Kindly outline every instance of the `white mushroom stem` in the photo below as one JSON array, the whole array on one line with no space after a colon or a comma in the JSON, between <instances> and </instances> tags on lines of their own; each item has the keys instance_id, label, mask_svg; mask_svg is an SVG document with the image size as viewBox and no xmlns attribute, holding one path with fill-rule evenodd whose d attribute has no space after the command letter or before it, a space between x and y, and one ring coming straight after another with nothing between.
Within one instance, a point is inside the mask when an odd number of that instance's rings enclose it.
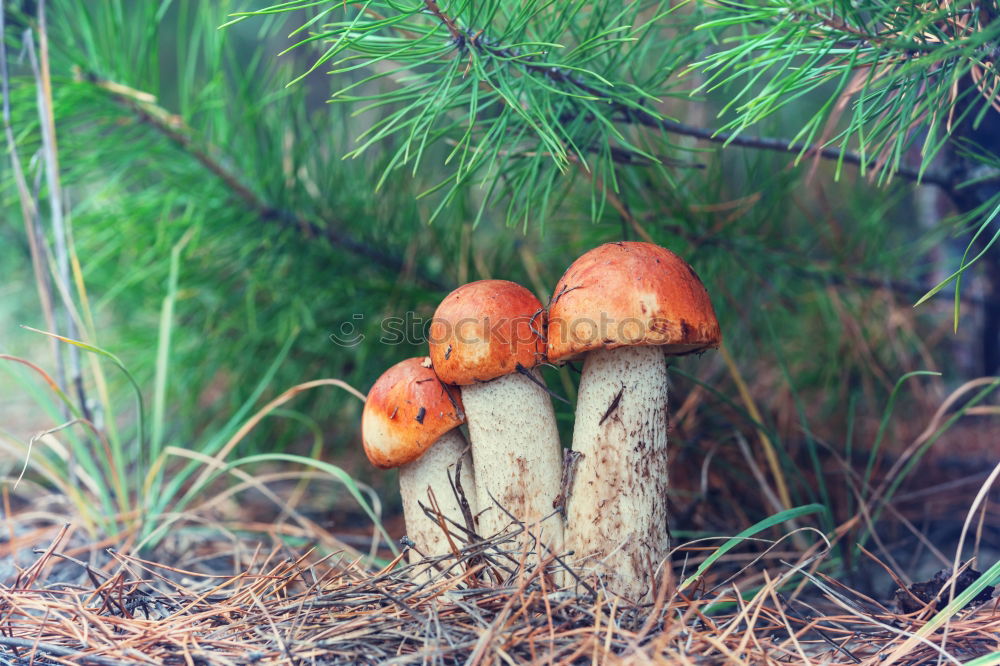
<instances>
[{"instance_id":1,"label":"white mushroom stem","mask_svg":"<svg viewBox=\"0 0 1000 666\"><path fill-rule=\"evenodd\" d=\"M603 576L609 590L633 601L651 599L669 549L667 526L667 372L663 350L652 345L589 352L586 356L578 393L572 449L584 455L577 463L567 505L567 549L573 551L575 564Z\"/></svg>"},{"instance_id":2,"label":"white mushroom stem","mask_svg":"<svg viewBox=\"0 0 1000 666\"><path fill-rule=\"evenodd\" d=\"M476 469L477 494L480 510L479 533L487 537L500 532L512 524L511 518L497 504L521 521L551 549L561 553L563 538L562 517L556 514L542 523L540 534L533 525L554 512L553 504L560 492L562 453L553 409L549 396L540 385L542 381L537 371L531 371L538 384L521 374L510 374L482 383L462 387L462 395Z\"/></svg>"},{"instance_id":3,"label":"white mushroom stem","mask_svg":"<svg viewBox=\"0 0 1000 666\"><path fill-rule=\"evenodd\" d=\"M475 478L472 459L467 451L468 445L458 429L443 434L420 458L399 468L399 480L407 534L423 555L432 556L452 553L451 546L440 524L429 518L417 503L432 507L428 492L433 492L436 504L442 515L460 525L465 524L461 507L449 480L449 472L454 480L458 459L462 459L460 482L471 511L475 516L476 505ZM417 561L421 556L411 550L411 561ZM459 532L446 522L449 531L455 533ZM462 545L456 540L456 546Z\"/></svg>"}]
</instances>

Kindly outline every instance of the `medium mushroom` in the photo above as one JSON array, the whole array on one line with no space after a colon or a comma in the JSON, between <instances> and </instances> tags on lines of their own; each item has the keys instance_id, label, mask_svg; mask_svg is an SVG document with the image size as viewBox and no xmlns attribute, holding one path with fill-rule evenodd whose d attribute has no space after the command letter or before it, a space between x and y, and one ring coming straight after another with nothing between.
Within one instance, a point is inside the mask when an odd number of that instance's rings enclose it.
<instances>
[{"instance_id":1,"label":"medium mushroom","mask_svg":"<svg viewBox=\"0 0 1000 666\"><path fill-rule=\"evenodd\" d=\"M362 435L365 452L373 465L382 469L399 468L399 480L407 534L421 554L431 556L451 553L451 547L440 525L425 514L417 502L430 506L429 492L433 493L438 509L443 516L461 525L465 524L462 508L453 489L449 475L455 478L457 463L461 461L460 485L467 498L471 515L475 512L475 483L472 462L465 439L458 428L464 421L461 399L457 392L442 383L432 369L429 357L407 359L389 368L376 382L367 396L362 418ZM411 562L420 558L411 553Z\"/></svg>"},{"instance_id":2,"label":"medium mushroom","mask_svg":"<svg viewBox=\"0 0 1000 666\"><path fill-rule=\"evenodd\" d=\"M562 454L553 408L540 374L533 368L544 359L544 308L535 296L519 284L502 280L482 280L461 286L446 297L437 308L429 330L430 354L436 372L444 382L461 386L476 472L480 532L487 536L498 533L512 522L495 503L529 526L553 513L554 503L560 492ZM542 541L557 552L562 546L562 523L558 516L542 524Z\"/></svg>"},{"instance_id":3,"label":"medium mushroom","mask_svg":"<svg viewBox=\"0 0 1000 666\"><path fill-rule=\"evenodd\" d=\"M575 414L573 450L583 455L577 461L567 501L567 549L573 552L577 562L603 575L609 590L637 602L651 592L657 568L668 558L667 504L667 370L664 356L695 353L720 345L721 335L716 316L704 285L685 261L665 248L642 242L607 243L584 254L571 265L559 281L550 304L547 337L548 358L555 363L585 356Z\"/></svg>"}]
</instances>

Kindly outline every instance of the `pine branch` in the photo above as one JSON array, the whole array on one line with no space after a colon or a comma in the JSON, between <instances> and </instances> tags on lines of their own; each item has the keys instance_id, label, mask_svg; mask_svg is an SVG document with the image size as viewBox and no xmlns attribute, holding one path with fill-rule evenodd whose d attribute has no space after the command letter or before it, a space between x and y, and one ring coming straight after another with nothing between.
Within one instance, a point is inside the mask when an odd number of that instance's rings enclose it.
<instances>
[{"instance_id":1,"label":"pine branch","mask_svg":"<svg viewBox=\"0 0 1000 666\"><path fill-rule=\"evenodd\" d=\"M500 191L510 195L506 222L528 218L532 199L550 200L557 179L571 162L586 160L586 173L612 182L620 165L676 166L649 153L619 129L628 124L723 145L778 152L855 166L882 185L894 177L940 188L953 197L972 181L967 171L948 167L927 168L943 142L931 132L919 166L908 166L903 159L923 121L940 124L949 109L929 105L920 85L951 96L947 75L931 75L957 54L967 69L979 53L964 33L953 43L928 41L930 28L915 28L920 12L903 12L876 30L850 19L774 2L754 10L738 4L727 8L735 16L699 23L700 28L723 31L731 24L761 24L737 39L736 55L725 61L715 53L696 65L714 71L705 85L722 85L743 75L774 70L779 84L767 83L767 104L754 105L736 121L717 129L694 126L664 117L651 104L677 62L666 58L656 70L661 74L643 84L622 77L620 64L629 52L650 56L650 33L660 17L625 16L625 8L606 24L591 15L574 28L576 9L553 9L545 2L527 2L508 14L495 11L471 12L467 4L451 12L437 0L424 0L404 8L385 2L388 13L374 13L370 3L358 6L358 17L329 24L322 33L299 43L312 43L322 35L331 45L309 71L337 57L332 73L346 73L374 64L376 72L362 82L389 76L397 86L395 93L352 94L359 82L348 83L333 99L366 102L365 111L395 103L399 105L362 134L352 156L393 135L403 137L380 184L391 170L420 162L427 146L451 134L456 169L428 192L444 191L442 206L478 172L489 171L486 204ZM872 128L861 135L856 124L832 137L826 135L834 126L812 118L796 139L741 136L747 126L825 82L839 82L835 95L858 96L857 83L844 73L873 71L862 91L871 95L856 111ZM789 67L796 49L769 49L766 36L801 33L810 50L808 63ZM928 79L919 78L898 58L926 58ZM564 44L567 31L577 42L560 61L550 59L554 44ZM862 148L855 151L846 148L854 135ZM604 201L593 201L591 208L598 216ZM976 181L1000 181L995 172ZM758 48L767 56L747 59ZM896 92L889 80L906 84ZM749 85L736 98L752 95ZM888 116L879 115L888 98ZM277 4L266 12L288 10Z\"/></svg>"},{"instance_id":2,"label":"pine branch","mask_svg":"<svg viewBox=\"0 0 1000 666\"><path fill-rule=\"evenodd\" d=\"M672 120L660 118L644 112L640 114L632 111L630 115L638 123L646 126L659 128L665 132L692 137L709 142L808 156L817 155L822 159L859 166L866 160L858 153L836 148L791 142L787 139L771 137L747 137L734 133L715 131L688 125ZM918 169L900 166L893 173L904 179L926 185L934 185L948 192L952 191L959 185L951 175L932 172L921 173Z\"/></svg>"},{"instance_id":3,"label":"pine branch","mask_svg":"<svg viewBox=\"0 0 1000 666\"><path fill-rule=\"evenodd\" d=\"M856 142L861 155L843 152L839 160L872 167L883 181L897 174L914 181L920 173L903 165L918 142L922 164L927 166L955 137L955 128L967 121L978 124L989 111L1000 110L995 87L1000 84L996 52L988 46L1000 38L1000 24L978 9L992 3L897 3L890 0L868 0L855 8L810 0L793 3L771 0L751 6L722 3L716 18L700 25L726 44L691 66L709 74L701 89L728 88L733 119L720 129L745 129L806 95L818 93L819 109L800 121L802 145ZM967 174L947 167L919 180L940 186L952 195L963 186Z\"/></svg>"},{"instance_id":4,"label":"pine branch","mask_svg":"<svg viewBox=\"0 0 1000 666\"><path fill-rule=\"evenodd\" d=\"M858 166L867 161L858 153L837 148L793 142L787 139L768 137L746 137L733 133L696 127L662 117L644 108L628 105L589 84L565 69L543 62L516 49L494 43L484 36L484 30L459 29L456 18L446 15L434 0L425 0L425 6L448 30L459 49L469 47L497 58L517 63L526 71L543 75L553 82L568 84L600 101L607 103L613 112L620 115L616 120L658 129L668 133L687 136L710 142L807 156L814 155L824 159ZM934 185L951 193L958 184L950 174L922 173L917 169L900 166L893 172L902 178L927 185Z\"/></svg>"},{"instance_id":5,"label":"pine branch","mask_svg":"<svg viewBox=\"0 0 1000 666\"><path fill-rule=\"evenodd\" d=\"M178 117L151 103L153 96L101 78L89 72L77 72L78 78L93 84L112 97L117 103L126 108L141 121L149 125L191 156L218 179L251 211L262 221L300 234L308 238L321 238L334 247L368 259L396 274L408 269L407 263L403 258L355 237L330 220L320 222L309 219L294 212L271 205L242 183L236 175L194 142L190 135L182 131L183 123ZM454 286L429 274L417 266L414 270L416 280L426 287L441 291L449 291Z\"/></svg>"}]
</instances>

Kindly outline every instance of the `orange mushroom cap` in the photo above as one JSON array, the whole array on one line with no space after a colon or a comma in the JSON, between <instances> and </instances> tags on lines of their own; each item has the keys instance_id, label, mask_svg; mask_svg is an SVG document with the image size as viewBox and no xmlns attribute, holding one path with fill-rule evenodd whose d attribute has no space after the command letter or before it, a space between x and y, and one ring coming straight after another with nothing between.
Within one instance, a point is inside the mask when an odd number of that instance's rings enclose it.
<instances>
[{"instance_id":1,"label":"orange mushroom cap","mask_svg":"<svg viewBox=\"0 0 1000 666\"><path fill-rule=\"evenodd\" d=\"M513 282L502 280L482 280L463 285L449 294L437 308L429 330L430 355L435 369L442 380L450 384L465 385L486 381L516 372L518 364L528 370L544 359L545 346L543 336L545 311L538 299L526 288Z\"/></svg>"},{"instance_id":2,"label":"orange mushroom cap","mask_svg":"<svg viewBox=\"0 0 1000 666\"><path fill-rule=\"evenodd\" d=\"M419 357L401 361L384 372L368 393L362 416L362 434L364 449L371 463L377 467L387 469L406 464L417 459L444 434L463 423L465 419L460 397L457 392L441 382L431 366L429 357Z\"/></svg>"},{"instance_id":3,"label":"orange mushroom cap","mask_svg":"<svg viewBox=\"0 0 1000 666\"><path fill-rule=\"evenodd\" d=\"M722 340L717 318L705 287L692 268L681 258L665 248L646 242L619 242L602 245L582 255L569 267L557 284L549 309L547 336L548 358L553 361L566 360L595 349L610 349L632 345L663 345L667 354L680 355L717 347Z\"/></svg>"}]
</instances>

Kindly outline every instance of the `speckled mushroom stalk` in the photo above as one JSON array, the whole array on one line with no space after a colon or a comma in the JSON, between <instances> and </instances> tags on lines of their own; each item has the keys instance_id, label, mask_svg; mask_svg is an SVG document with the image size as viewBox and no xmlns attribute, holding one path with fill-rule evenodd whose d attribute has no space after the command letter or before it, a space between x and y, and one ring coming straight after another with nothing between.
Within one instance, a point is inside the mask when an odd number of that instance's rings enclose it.
<instances>
[{"instance_id":1,"label":"speckled mushroom stalk","mask_svg":"<svg viewBox=\"0 0 1000 666\"><path fill-rule=\"evenodd\" d=\"M668 428L666 355L689 354L720 345L721 336L715 314L703 284L684 260L666 249L649 243L628 242L603 245L579 257L559 280L549 309L548 356L554 362L584 357L575 415L573 451L580 453L567 500L566 549L573 551L577 565L602 575L608 590L634 601L649 600L659 569L669 556L666 497L668 489L667 440Z\"/></svg>"},{"instance_id":2,"label":"speckled mushroom stalk","mask_svg":"<svg viewBox=\"0 0 1000 666\"><path fill-rule=\"evenodd\" d=\"M407 359L389 368L376 382L367 396L362 419L362 434L365 451L372 464L383 469L399 467L399 481L407 534L422 555L432 556L451 553L451 546L443 529L420 508L419 502L431 508L431 493L441 514L459 525L466 525L461 505L452 487L451 479L458 478L473 516L476 509L474 471L468 445L457 426L463 424L462 405L458 392L442 383L432 369L429 357ZM420 558L419 554L411 551L411 562ZM462 466L460 475L456 474L459 460Z\"/></svg>"},{"instance_id":3,"label":"speckled mushroom stalk","mask_svg":"<svg viewBox=\"0 0 1000 666\"><path fill-rule=\"evenodd\" d=\"M550 515L541 525L542 542L558 552L562 547L563 533L561 518L553 513L560 486L562 453L552 404L535 366L544 359L544 310L540 302L524 287L504 280L484 280L460 286L441 302L430 328L430 354L435 370L443 381L461 386L476 471L477 493L481 514L478 522L481 535L490 536L507 528L513 521L497 504L529 527Z\"/></svg>"}]
</instances>

